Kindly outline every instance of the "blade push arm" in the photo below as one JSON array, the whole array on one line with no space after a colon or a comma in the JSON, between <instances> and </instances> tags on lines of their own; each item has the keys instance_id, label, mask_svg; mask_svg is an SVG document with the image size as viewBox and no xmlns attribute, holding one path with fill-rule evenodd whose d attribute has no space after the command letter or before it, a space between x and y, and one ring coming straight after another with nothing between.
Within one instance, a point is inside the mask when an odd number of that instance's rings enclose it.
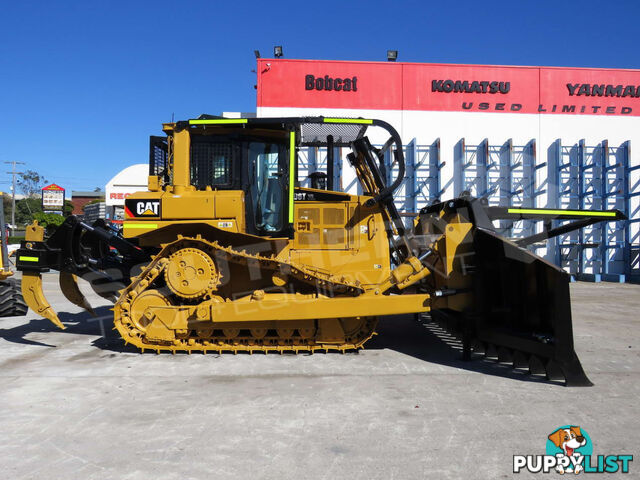
<instances>
[{"instance_id":1,"label":"blade push arm","mask_svg":"<svg viewBox=\"0 0 640 480\"><path fill-rule=\"evenodd\" d=\"M566 210L535 208L487 207L487 213L491 220L537 220L544 221L547 225L553 220L576 220L572 222L553 228L548 227L542 232L519 239L514 242L519 246L524 247L531 244L549 239L603 221L609 221L626 220L628 217L618 210Z\"/></svg>"}]
</instances>

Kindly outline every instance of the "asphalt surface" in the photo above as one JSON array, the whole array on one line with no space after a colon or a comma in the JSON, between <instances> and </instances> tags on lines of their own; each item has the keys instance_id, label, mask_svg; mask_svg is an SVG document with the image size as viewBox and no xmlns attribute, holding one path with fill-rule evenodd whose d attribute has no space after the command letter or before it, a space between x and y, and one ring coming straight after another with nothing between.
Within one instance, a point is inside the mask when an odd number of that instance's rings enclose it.
<instances>
[{"instance_id":1,"label":"asphalt surface","mask_svg":"<svg viewBox=\"0 0 640 480\"><path fill-rule=\"evenodd\" d=\"M188 479L221 478L310 479L337 478L376 479L533 478L545 475L512 474L513 454L544 454L547 436L561 425L574 424L589 432L595 454L636 454L640 445L639 396L640 285L576 283L572 285L575 348L595 387L569 388L526 375L489 360L460 361L460 345L434 325L407 317L384 318L367 349L356 354L275 355L253 354L196 355L140 354L124 346L115 335L106 302L83 288L103 320L95 321L62 298L53 275L46 275L45 290L68 330L62 331L30 312L26 317L0 319L0 465L3 479ZM640 466L632 462L630 478L640 478Z\"/></svg>"}]
</instances>

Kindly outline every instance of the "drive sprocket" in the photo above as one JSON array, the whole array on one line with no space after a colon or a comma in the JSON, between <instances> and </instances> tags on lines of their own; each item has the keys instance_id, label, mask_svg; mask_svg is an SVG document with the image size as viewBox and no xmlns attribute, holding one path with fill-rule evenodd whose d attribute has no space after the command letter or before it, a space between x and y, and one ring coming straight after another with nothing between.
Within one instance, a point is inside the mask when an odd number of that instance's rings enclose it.
<instances>
[{"instance_id":1,"label":"drive sprocket","mask_svg":"<svg viewBox=\"0 0 640 480\"><path fill-rule=\"evenodd\" d=\"M165 280L168 288L175 294L183 298L192 299L199 298L214 291L219 282L221 277L220 273L211 257L201 249L193 248L182 248L169 256L169 261L165 269Z\"/></svg>"}]
</instances>

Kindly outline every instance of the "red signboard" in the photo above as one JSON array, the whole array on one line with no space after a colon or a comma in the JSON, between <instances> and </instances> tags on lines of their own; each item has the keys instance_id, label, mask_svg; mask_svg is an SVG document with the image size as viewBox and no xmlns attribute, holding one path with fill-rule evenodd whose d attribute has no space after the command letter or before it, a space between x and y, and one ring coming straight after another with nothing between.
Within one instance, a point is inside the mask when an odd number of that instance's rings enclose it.
<instances>
[{"instance_id":1,"label":"red signboard","mask_svg":"<svg viewBox=\"0 0 640 480\"><path fill-rule=\"evenodd\" d=\"M402 102L402 91L400 87L402 83L402 71L391 64L376 64L372 70L372 64L361 62L341 62L278 60L258 60L258 106L339 108L382 109L397 109ZM335 79L340 79L341 90L334 90ZM346 78L350 80L351 85L348 90L343 89ZM313 88L309 88L310 75L313 77ZM330 80L332 84L330 90L327 88ZM356 79L354 91L353 84L354 77Z\"/></svg>"},{"instance_id":2,"label":"red signboard","mask_svg":"<svg viewBox=\"0 0 640 480\"><path fill-rule=\"evenodd\" d=\"M45 212L50 211L61 211L64 209L65 193L65 189L56 184L52 184L42 188L42 207Z\"/></svg>"},{"instance_id":3,"label":"red signboard","mask_svg":"<svg viewBox=\"0 0 640 480\"><path fill-rule=\"evenodd\" d=\"M446 111L502 112L521 113L640 116L640 70L497 66L371 62L317 61L310 60L258 59L258 107L319 108Z\"/></svg>"},{"instance_id":4,"label":"red signboard","mask_svg":"<svg viewBox=\"0 0 640 480\"><path fill-rule=\"evenodd\" d=\"M556 111L551 113L603 114L605 115L640 115L640 71L635 70L562 69L543 68L540 71L540 102L547 110L552 109L556 105ZM567 111L571 106L575 106L575 112Z\"/></svg>"},{"instance_id":5,"label":"red signboard","mask_svg":"<svg viewBox=\"0 0 640 480\"><path fill-rule=\"evenodd\" d=\"M42 188L42 190L47 191L64 191L64 188L61 187L56 184L52 184Z\"/></svg>"}]
</instances>

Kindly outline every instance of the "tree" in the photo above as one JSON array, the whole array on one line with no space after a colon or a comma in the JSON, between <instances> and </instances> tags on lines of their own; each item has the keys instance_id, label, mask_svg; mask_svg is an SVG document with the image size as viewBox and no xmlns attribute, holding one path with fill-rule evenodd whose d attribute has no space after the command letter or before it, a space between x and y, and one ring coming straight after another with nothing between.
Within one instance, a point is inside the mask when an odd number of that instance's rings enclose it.
<instances>
[{"instance_id":1,"label":"tree","mask_svg":"<svg viewBox=\"0 0 640 480\"><path fill-rule=\"evenodd\" d=\"M39 219L38 214L43 214L41 199L37 197L33 197L29 198L26 198L16 201L16 224L21 225L28 225L35 219ZM65 200L63 215L51 214L55 217L61 217L47 220L47 224L51 224L54 225L54 222L58 221L62 222L67 216L71 215L73 208L73 203L69 200ZM8 201L5 197L5 219L10 218L11 206L11 200L9 196Z\"/></svg>"},{"instance_id":2,"label":"tree","mask_svg":"<svg viewBox=\"0 0 640 480\"><path fill-rule=\"evenodd\" d=\"M20 200L16 201L16 209L15 216L17 225L26 225L32 223L34 213L42 212L41 198L25 198Z\"/></svg>"},{"instance_id":3,"label":"tree","mask_svg":"<svg viewBox=\"0 0 640 480\"><path fill-rule=\"evenodd\" d=\"M33 219L38 221L39 225L45 228L46 232L50 234L59 226L63 223L65 219L64 216L56 214L40 212L33 213Z\"/></svg>"},{"instance_id":4,"label":"tree","mask_svg":"<svg viewBox=\"0 0 640 480\"><path fill-rule=\"evenodd\" d=\"M32 197L36 195L40 194L42 187L48 182L45 177L32 170L26 170L26 171L18 175L17 184L18 190L28 197Z\"/></svg>"},{"instance_id":5,"label":"tree","mask_svg":"<svg viewBox=\"0 0 640 480\"><path fill-rule=\"evenodd\" d=\"M65 218L66 217L72 214L74 207L74 206L71 200L68 200L66 199L65 198L63 214Z\"/></svg>"},{"instance_id":6,"label":"tree","mask_svg":"<svg viewBox=\"0 0 640 480\"><path fill-rule=\"evenodd\" d=\"M5 222L10 223L11 221L12 198L10 194L6 193L2 195L4 214Z\"/></svg>"}]
</instances>

